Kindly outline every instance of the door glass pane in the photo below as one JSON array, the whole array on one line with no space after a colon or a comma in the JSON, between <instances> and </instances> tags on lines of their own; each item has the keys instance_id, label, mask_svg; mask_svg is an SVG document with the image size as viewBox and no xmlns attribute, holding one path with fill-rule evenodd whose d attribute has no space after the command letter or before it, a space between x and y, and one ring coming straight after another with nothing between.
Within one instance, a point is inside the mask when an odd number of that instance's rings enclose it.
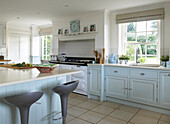
<instances>
[{"instance_id":1,"label":"door glass pane","mask_svg":"<svg viewBox=\"0 0 170 124\"><path fill-rule=\"evenodd\" d=\"M146 43L146 33L137 33L137 42L142 43Z\"/></svg>"},{"instance_id":2,"label":"door glass pane","mask_svg":"<svg viewBox=\"0 0 170 124\"><path fill-rule=\"evenodd\" d=\"M131 22L133 23L127 23L127 32L135 32L136 30L135 23Z\"/></svg>"},{"instance_id":3,"label":"door glass pane","mask_svg":"<svg viewBox=\"0 0 170 124\"><path fill-rule=\"evenodd\" d=\"M157 55L157 45L147 45L147 54L150 55Z\"/></svg>"},{"instance_id":4,"label":"door glass pane","mask_svg":"<svg viewBox=\"0 0 170 124\"><path fill-rule=\"evenodd\" d=\"M46 60L46 56L44 56L44 60Z\"/></svg>"},{"instance_id":5,"label":"door glass pane","mask_svg":"<svg viewBox=\"0 0 170 124\"><path fill-rule=\"evenodd\" d=\"M147 31L153 31L158 30L158 21L157 20L153 20L151 21L147 21Z\"/></svg>"},{"instance_id":6,"label":"door glass pane","mask_svg":"<svg viewBox=\"0 0 170 124\"><path fill-rule=\"evenodd\" d=\"M137 22L137 29L136 27L137 31L135 32L139 32L146 31L146 21L141 21L143 22Z\"/></svg>"},{"instance_id":7,"label":"door glass pane","mask_svg":"<svg viewBox=\"0 0 170 124\"><path fill-rule=\"evenodd\" d=\"M46 55L46 48L44 48L44 55Z\"/></svg>"},{"instance_id":8,"label":"door glass pane","mask_svg":"<svg viewBox=\"0 0 170 124\"><path fill-rule=\"evenodd\" d=\"M158 40L158 32L147 32L148 42L157 42Z\"/></svg>"},{"instance_id":9,"label":"door glass pane","mask_svg":"<svg viewBox=\"0 0 170 124\"><path fill-rule=\"evenodd\" d=\"M129 43L131 43L137 40L135 38L135 33L127 33L127 42Z\"/></svg>"}]
</instances>

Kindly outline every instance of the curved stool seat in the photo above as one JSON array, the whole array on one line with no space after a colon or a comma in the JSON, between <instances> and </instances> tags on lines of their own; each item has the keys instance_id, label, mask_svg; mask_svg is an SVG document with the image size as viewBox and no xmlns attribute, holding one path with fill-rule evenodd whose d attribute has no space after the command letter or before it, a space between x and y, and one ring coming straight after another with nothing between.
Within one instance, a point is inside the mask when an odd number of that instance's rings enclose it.
<instances>
[{"instance_id":1,"label":"curved stool seat","mask_svg":"<svg viewBox=\"0 0 170 124\"><path fill-rule=\"evenodd\" d=\"M52 90L52 91L58 94L59 94L61 101L62 115L63 120L63 124L65 124L66 123L67 111L68 98L69 94L75 90L77 88L79 81L72 81L67 83L54 87ZM56 120L55 118L54 120Z\"/></svg>"},{"instance_id":2,"label":"curved stool seat","mask_svg":"<svg viewBox=\"0 0 170 124\"><path fill-rule=\"evenodd\" d=\"M10 96L3 98L5 102L11 105L18 107L20 112L21 120L21 124L28 124L29 116L29 110L32 104L39 100L42 97L43 93L44 92L30 92L32 93L27 93L11 96Z\"/></svg>"}]
</instances>

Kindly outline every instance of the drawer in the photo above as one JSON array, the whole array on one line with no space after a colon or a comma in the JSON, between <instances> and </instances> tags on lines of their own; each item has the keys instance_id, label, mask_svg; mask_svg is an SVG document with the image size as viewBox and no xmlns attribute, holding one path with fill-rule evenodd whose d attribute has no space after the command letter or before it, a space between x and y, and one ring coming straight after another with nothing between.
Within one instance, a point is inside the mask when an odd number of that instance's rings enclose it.
<instances>
[{"instance_id":1,"label":"drawer","mask_svg":"<svg viewBox=\"0 0 170 124\"><path fill-rule=\"evenodd\" d=\"M129 69L128 68L116 67L106 67L105 70L106 75L110 75L123 76L128 76L128 71Z\"/></svg>"},{"instance_id":2,"label":"drawer","mask_svg":"<svg viewBox=\"0 0 170 124\"><path fill-rule=\"evenodd\" d=\"M135 78L135 77L144 78L153 79L157 79L158 78L158 74L156 70L142 69L130 69L130 77Z\"/></svg>"}]
</instances>

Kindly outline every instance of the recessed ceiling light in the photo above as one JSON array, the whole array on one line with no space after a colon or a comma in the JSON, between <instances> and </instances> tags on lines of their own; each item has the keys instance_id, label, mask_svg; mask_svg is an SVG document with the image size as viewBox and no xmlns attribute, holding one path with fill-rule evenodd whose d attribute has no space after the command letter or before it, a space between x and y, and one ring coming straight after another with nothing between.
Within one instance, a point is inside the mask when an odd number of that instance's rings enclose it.
<instances>
[{"instance_id":1,"label":"recessed ceiling light","mask_svg":"<svg viewBox=\"0 0 170 124\"><path fill-rule=\"evenodd\" d=\"M65 7L69 7L69 5L65 5Z\"/></svg>"}]
</instances>

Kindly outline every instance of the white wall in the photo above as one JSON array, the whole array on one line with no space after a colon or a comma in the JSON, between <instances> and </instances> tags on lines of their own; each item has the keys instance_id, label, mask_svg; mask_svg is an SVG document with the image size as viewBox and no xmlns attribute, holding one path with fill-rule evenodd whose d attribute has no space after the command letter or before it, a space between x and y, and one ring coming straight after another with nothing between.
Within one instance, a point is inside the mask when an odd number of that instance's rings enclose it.
<instances>
[{"instance_id":1,"label":"white wall","mask_svg":"<svg viewBox=\"0 0 170 124\"><path fill-rule=\"evenodd\" d=\"M116 50L117 52L118 48L118 39L119 41L118 34L118 25L116 23L116 15L119 14L127 13L132 12L147 10L152 9L161 8L165 8L165 18L163 22L162 33L161 44L162 44L161 48L165 48L167 52L167 49L170 49L170 35L169 37L170 33L170 2L167 2L163 3L155 4L143 6L131 8L121 10L113 11L111 12L110 21L111 21L110 28L111 28L110 33L110 37L111 41L110 43L111 49ZM164 51L165 53L165 50Z\"/></svg>"},{"instance_id":2,"label":"white wall","mask_svg":"<svg viewBox=\"0 0 170 124\"><path fill-rule=\"evenodd\" d=\"M96 30L98 33L96 35L95 41L96 39L95 45L95 49L101 49L105 47L104 38L104 16L105 10L100 10L102 11L97 11L92 13L81 15L80 16L68 17L56 19L53 22L53 48L52 53L54 54L58 54L58 41L57 30L61 28L66 28L71 29L69 28L70 26L70 21L76 20L80 20L80 31L82 31L84 26L88 26L92 24L96 24Z\"/></svg>"}]
</instances>

